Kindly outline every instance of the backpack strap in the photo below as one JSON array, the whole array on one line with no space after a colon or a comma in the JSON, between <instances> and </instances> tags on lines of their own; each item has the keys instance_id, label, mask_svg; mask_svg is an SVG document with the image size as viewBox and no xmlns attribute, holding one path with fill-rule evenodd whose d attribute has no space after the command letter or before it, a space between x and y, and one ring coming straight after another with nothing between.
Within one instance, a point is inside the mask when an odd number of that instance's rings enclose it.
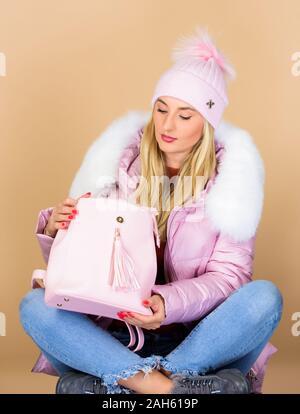
<instances>
[{"instance_id":1,"label":"backpack strap","mask_svg":"<svg viewBox=\"0 0 300 414\"><path fill-rule=\"evenodd\" d=\"M138 338L138 342L136 348L132 351L134 352L138 351L143 347L144 343L144 334L142 328L138 327L135 326L137 332ZM128 347L130 347L134 345L136 341L136 336L134 332L134 327L125 321L124 321L126 324L130 334L130 341L127 346Z\"/></svg>"},{"instance_id":2,"label":"backpack strap","mask_svg":"<svg viewBox=\"0 0 300 414\"><path fill-rule=\"evenodd\" d=\"M128 347L130 347L134 345L136 340L136 337L134 331L133 326L128 323L125 321L124 321L129 331L130 335L130 340L127 346Z\"/></svg>"},{"instance_id":3,"label":"backpack strap","mask_svg":"<svg viewBox=\"0 0 300 414\"><path fill-rule=\"evenodd\" d=\"M138 335L138 343L136 347L133 351L134 352L138 351L143 347L144 343L144 334L142 328L138 327L136 327L136 328Z\"/></svg>"}]
</instances>

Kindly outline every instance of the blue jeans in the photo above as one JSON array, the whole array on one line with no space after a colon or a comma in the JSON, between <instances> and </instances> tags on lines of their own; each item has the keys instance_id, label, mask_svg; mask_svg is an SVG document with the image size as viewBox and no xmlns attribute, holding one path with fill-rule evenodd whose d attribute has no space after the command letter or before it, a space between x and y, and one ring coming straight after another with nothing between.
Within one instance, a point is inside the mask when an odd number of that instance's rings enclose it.
<instances>
[{"instance_id":1,"label":"blue jeans","mask_svg":"<svg viewBox=\"0 0 300 414\"><path fill-rule=\"evenodd\" d=\"M257 280L248 283L236 290L221 304L197 323L193 329L175 333L161 334L145 330L145 345L141 350L135 353L126 347L129 340L127 329L116 331L105 330L98 326L85 314L57 309L47 306L44 301L44 288L32 289L22 300L20 306L20 320L25 330L45 355L60 375L71 369L87 373L101 378L108 389L108 393L122 393L125 389L116 382L121 378L127 378L142 370L146 375L153 369L161 367L175 374L196 375L212 372L222 368L237 368L246 375L271 337L281 318L282 310L282 297L280 291L271 281Z\"/></svg>"}]
</instances>

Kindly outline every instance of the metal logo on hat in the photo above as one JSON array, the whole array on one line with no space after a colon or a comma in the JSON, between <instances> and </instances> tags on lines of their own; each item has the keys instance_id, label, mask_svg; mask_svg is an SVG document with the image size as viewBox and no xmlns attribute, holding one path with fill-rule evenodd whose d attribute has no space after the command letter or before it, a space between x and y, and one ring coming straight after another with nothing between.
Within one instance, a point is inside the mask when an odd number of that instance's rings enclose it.
<instances>
[{"instance_id":1,"label":"metal logo on hat","mask_svg":"<svg viewBox=\"0 0 300 414\"><path fill-rule=\"evenodd\" d=\"M215 104L211 99L205 104L208 105L211 110L211 107Z\"/></svg>"}]
</instances>

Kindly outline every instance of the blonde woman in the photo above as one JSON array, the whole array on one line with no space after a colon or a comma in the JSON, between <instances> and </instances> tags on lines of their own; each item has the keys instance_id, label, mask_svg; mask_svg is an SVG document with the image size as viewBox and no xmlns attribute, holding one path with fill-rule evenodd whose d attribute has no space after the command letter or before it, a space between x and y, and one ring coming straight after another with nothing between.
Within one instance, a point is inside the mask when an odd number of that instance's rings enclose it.
<instances>
[{"instance_id":1,"label":"blonde woman","mask_svg":"<svg viewBox=\"0 0 300 414\"><path fill-rule=\"evenodd\" d=\"M127 348L128 332L122 321L105 319L98 323L92 316L49 308L43 303L44 288L34 289L25 296L20 307L20 316L23 327L43 352L32 371L59 375L56 393L89 393L196 394L261 392L267 360L277 350L268 342L279 322L282 312L282 297L278 289L270 280L252 280L255 239L262 208L264 172L262 161L248 133L220 120L227 102L225 76L234 77L234 70L214 45L207 33L198 29L196 35L187 39L176 49L174 66L163 74L155 88L150 119L144 124L141 117L134 115L114 125L93 149L94 157L89 153L75 179L70 194L81 194L87 171L91 171L91 165L101 169L101 176L108 175L108 171L114 170L114 178L102 183L102 192L110 198L116 188L111 184L117 184L118 195L134 197L137 203L155 206L159 209L158 222L161 245L157 252L157 279L150 298L144 298L144 305L152 309L152 316L145 316L125 310L119 314L120 319L145 329L145 346L135 353ZM70 197L55 207L41 211L36 231L46 262L54 236L59 228L67 228L70 221L76 219L76 198ZM130 118L143 124L137 129L128 127ZM121 181L122 174L132 179L130 188ZM128 136L123 132L127 124ZM137 177L136 186L131 185Z\"/></svg>"}]
</instances>

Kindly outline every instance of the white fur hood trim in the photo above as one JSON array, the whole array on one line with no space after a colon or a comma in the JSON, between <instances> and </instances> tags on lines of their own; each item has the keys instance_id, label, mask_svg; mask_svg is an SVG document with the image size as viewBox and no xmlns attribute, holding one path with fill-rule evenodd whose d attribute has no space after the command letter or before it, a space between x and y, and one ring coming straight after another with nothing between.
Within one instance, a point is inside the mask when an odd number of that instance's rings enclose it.
<instances>
[{"instance_id":1,"label":"white fur hood trim","mask_svg":"<svg viewBox=\"0 0 300 414\"><path fill-rule=\"evenodd\" d=\"M205 212L216 229L238 241L244 241L255 235L260 219L263 207L265 171L263 161L249 133L225 121L221 121L215 132L215 139L225 150L220 162L216 178L205 199ZM150 117L151 113L142 111L130 111L123 116L113 121L106 129L91 145L85 155L81 165L75 176L69 192L70 197L75 198L88 191L97 192L104 190L116 182L117 172L120 158L124 149L130 144L136 135L138 130L146 124Z\"/></svg>"},{"instance_id":2,"label":"white fur hood trim","mask_svg":"<svg viewBox=\"0 0 300 414\"><path fill-rule=\"evenodd\" d=\"M261 217L263 206L265 174L263 161L249 133L245 130L239 128L227 122L222 121L219 125L215 132L215 138L225 149L224 155L220 162L215 182L208 193L205 202L205 208L207 216L218 230L223 233L231 236L238 241L243 241L248 239L255 235Z\"/></svg>"}]
</instances>

